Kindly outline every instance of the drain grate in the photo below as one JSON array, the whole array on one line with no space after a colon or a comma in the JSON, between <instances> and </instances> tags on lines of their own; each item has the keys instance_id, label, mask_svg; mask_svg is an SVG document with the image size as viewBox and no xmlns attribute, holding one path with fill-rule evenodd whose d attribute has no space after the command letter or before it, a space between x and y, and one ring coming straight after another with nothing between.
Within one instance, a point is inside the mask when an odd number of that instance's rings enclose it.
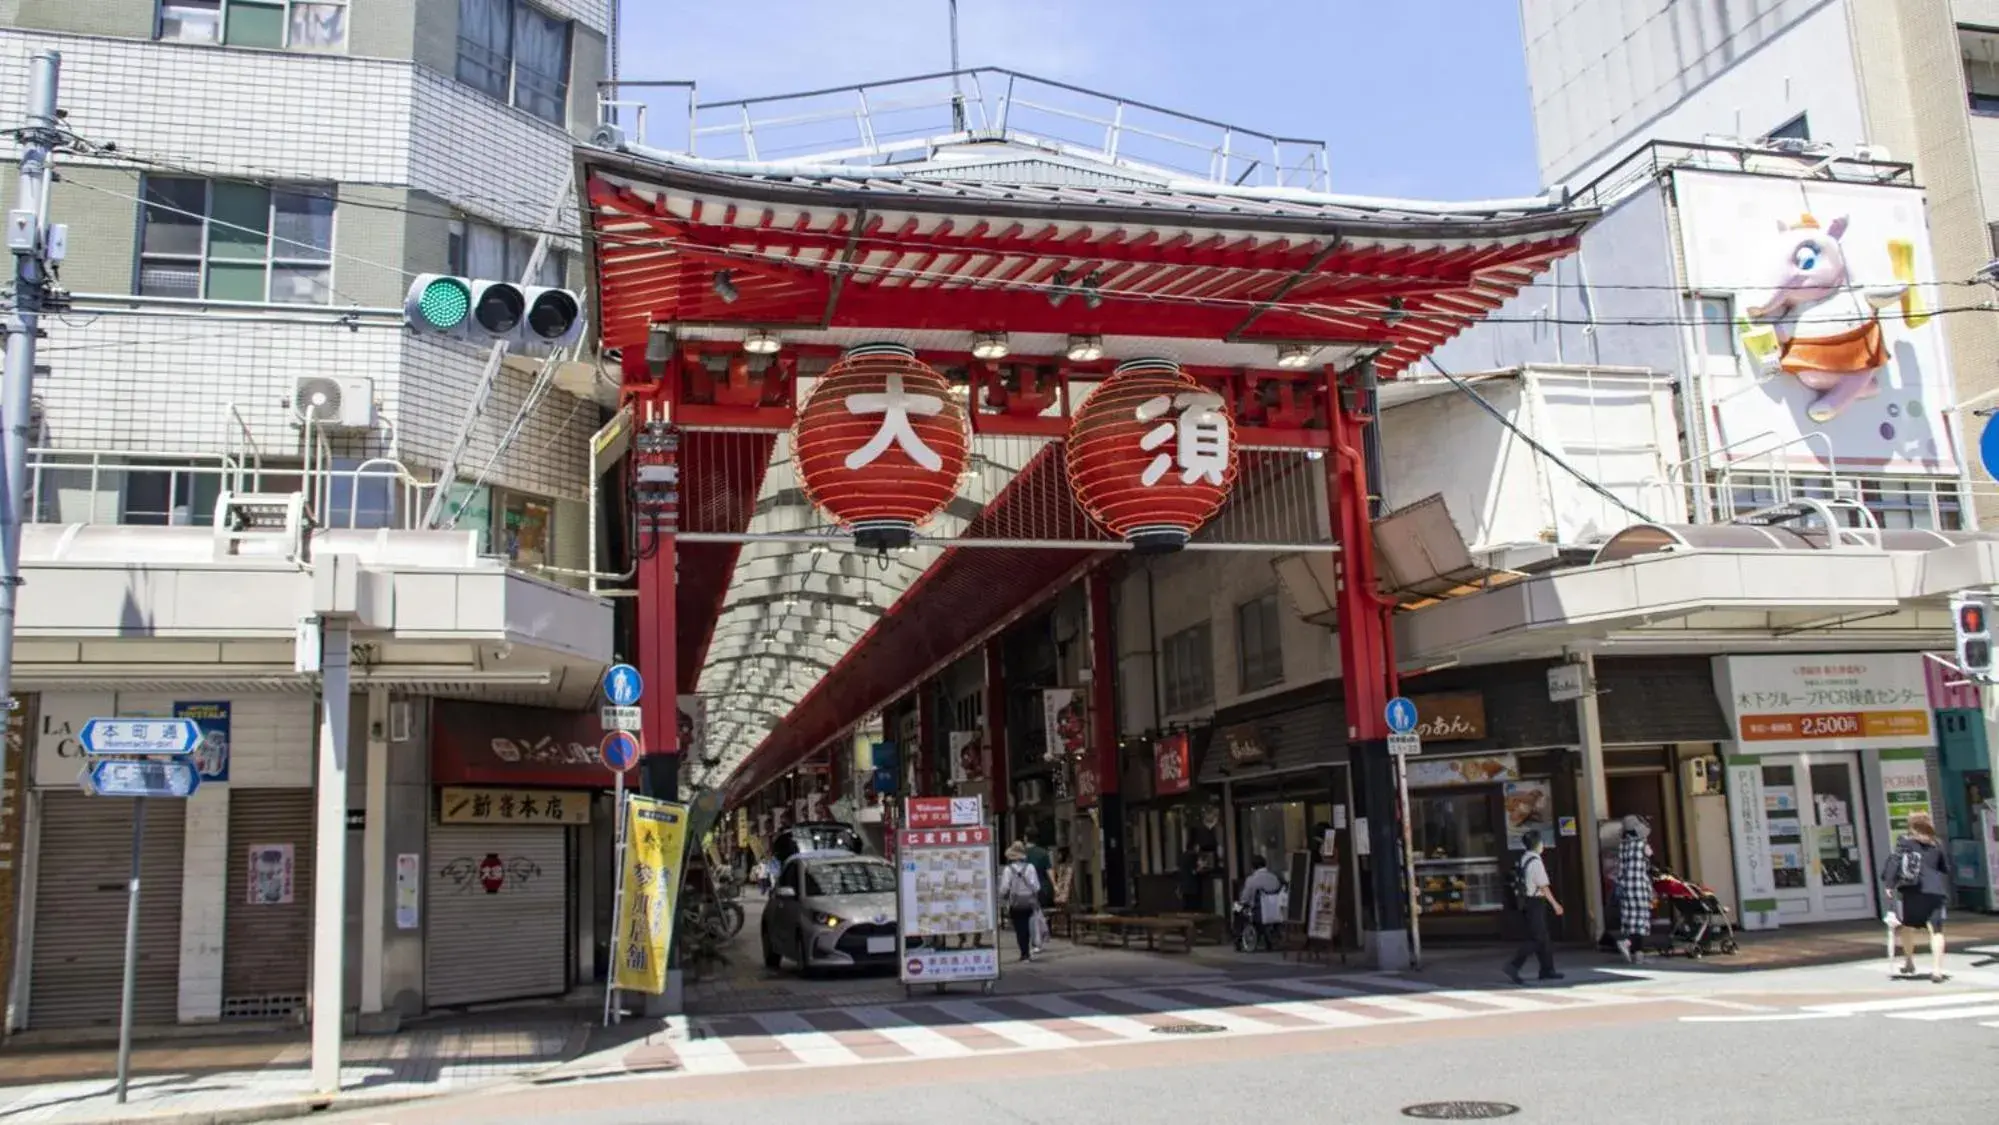
<instances>
[{"instance_id":1,"label":"drain grate","mask_svg":"<svg viewBox=\"0 0 1999 1125\"><path fill-rule=\"evenodd\" d=\"M1401 1111L1403 1115L1411 1118L1445 1120L1465 1120L1490 1119L1510 1116L1519 1112L1519 1107L1508 1103L1459 1100L1417 1104L1405 1107Z\"/></svg>"},{"instance_id":2,"label":"drain grate","mask_svg":"<svg viewBox=\"0 0 1999 1125\"><path fill-rule=\"evenodd\" d=\"M1151 1029L1153 1033L1167 1035L1191 1035L1221 1033L1227 1031L1225 1027L1211 1024L1191 1023L1180 1023L1158 1026Z\"/></svg>"}]
</instances>

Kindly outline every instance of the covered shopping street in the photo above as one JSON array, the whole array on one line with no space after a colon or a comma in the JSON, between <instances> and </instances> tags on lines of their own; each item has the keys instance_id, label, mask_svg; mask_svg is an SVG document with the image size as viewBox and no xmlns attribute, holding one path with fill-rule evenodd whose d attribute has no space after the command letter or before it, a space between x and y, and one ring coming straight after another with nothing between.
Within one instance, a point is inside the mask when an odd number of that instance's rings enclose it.
<instances>
[{"instance_id":1,"label":"covered shopping street","mask_svg":"<svg viewBox=\"0 0 1999 1125\"><path fill-rule=\"evenodd\" d=\"M648 679L700 697L707 715L696 779L722 786L737 807L810 758L845 746L881 712L1060 591L1080 582L1090 591L1090 666L1111 668L1109 577L1134 548L1337 554L1351 573L1339 609L1343 685L1372 800L1393 807L1380 716L1394 679L1387 605L1377 598L1366 528L1374 512L1374 389L1515 293L1572 246L1594 215L1545 199L1449 206L1335 196L1320 177L1197 178L1102 152L1089 154L1004 128L946 135L921 158L886 164L853 154L781 164L710 160L628 144L578 150L605 349L616 349L633 418L639 662ZM795 452L824 378L872 363L880 343L898 347L884 402L913 380L938 389L924 434L965 449L934 461L862 443L876 426L848 427L847 477ZM1170 380L1223 435L1207 493L1181 427L1181 475L1140 475L1153 456L1146 415L1092 420L1118 397L1099 388L1143 374ZM1115 675L1092 678L1088 740L1108 824L1118 795ZM682 727L647 716L647 788L671 786ZM1393 816L1375 818L1384 854L1393 854ZM1081 434L1132 445L1086 453Z\"/></svg>"}]
</instances>

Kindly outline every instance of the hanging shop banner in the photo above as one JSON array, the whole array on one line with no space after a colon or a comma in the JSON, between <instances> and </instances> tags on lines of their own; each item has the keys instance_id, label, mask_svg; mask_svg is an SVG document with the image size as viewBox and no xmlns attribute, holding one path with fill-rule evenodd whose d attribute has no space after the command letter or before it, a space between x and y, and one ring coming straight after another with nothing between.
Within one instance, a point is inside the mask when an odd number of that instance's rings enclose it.
<instances>
[{"instance_id":1,"label":"hanging shop banner","mask_svg":"<svg viewBox=\"0 0 1999 1125\"><path fill-rule=\"evenodd\" d=\"M1187 792L1191 784L1190 741L1186 733L1178 733L1162 737L1155 745L1155 791L1159 796L1176 795Z\"/></svg>"},{"instance_id":2,"label":"hanging shop banner","mask_svg":"<svg viewBox=\"0 0 1999 1125\"><path fill-rule=\"evenodd\" d=\"M176 702L173 706L173 717L194 720L201 734L201 739L194 752L194 762L203 781L227 782L229 778L231 735L231 704L227 701L207 702Z\"/></svg>"},{"instance_id":3,"label":"hanging shop banner","mask_svg":"<svg viewBox=\"0 0 1999 1125\"><path fill-rule=\"evenodd\" d=\"M274 905L291 905L294 901L295 852L293 843L250 844L246 903L253 906Z\"/></svg>"},{"instance_id":4,"label":"hanging shop banner","mask_svg":"<svg viewBox=\"0 0 1999 1125\"><path fill-rule=\"evenodd\" d=\"M625 814L626 859L614 938L614 985L618 990L657 994L665 992L668 954L672 941L684 859L687 849L688 806L627 794Z\"/></svg>"},{"instance_id":5,"label":"hanging shop banner","mask_svg":"<svg viewBox=\"0 0 1999 1125\"><path fill-rule=\"evenodd\" d=\"M1880 781L1888 813L1891 837L1897 837L1907 830L1909 817L1919 813L1932 816L1928 769L1922 749L1883 750L1879 756Z\"/></svg>"},{"instance_id":6,"label":"hanging shop banner","mask_svg":"<svg viewBox=\"0 0 1999 1125\"><path fill-rule=\"evenodd\" d=\"M1743 929L1756 930L1776 928L1778 907L1761 762L1753 756L1731 755L1727 757L1727 797L1736 865L1739 916Z\"/></svg>"},{"instance_id":7,"label":"hanging shop banner","mask_svg":"<svg viewBox=\"0 0 1999 1125\"><path fill-rule=\"evenodd\" d=\"M1082 693L1075 688L1049 688L1042 691L1044 726L1044 760L1059 761L1065 756L1073 757L1082 754L1086 747L1086 724L1085 705Z\"/></svg>"},{"instance_id":8,"label":"hanging shop banner","mask_svg":"<svg viewBox=\"0 0 1999 1125\"><path fill-rule=\"evenodd\" d=\"M1744 752L1765 753L1789 751L1890 749L1930 745L1935 741L1920 653L1867 653L1830 655L1716 657L1715 680L1721 702Z\"/></svg>"},{"instance_id":9,"label":"hanging shop banner","mask_svg":"<svg viewBox=\"0 0 1999 1125\"><path fill-rule=\"evenodd\" d=\"M1085 809L1095 807L1099 800L1101 789L1101 780L1095 763L1088 761L1079 761L1076 766L1075 802L1078 809Z\"/></svg>"},{"instance_id":10,"label":"hanging shop banner","mask_svg":"<svg viewBox=\"0 0 1999 1125\"><path fill-rule=\"evenodd\" d=\"M897 936L901 978L904 984L936 984L997 979L999 974L994 893L994 861L991 831L983 825L969 828L905 829L898 832L898 856L900 924ZM990 935L994 940L978 948L945 948L945 939L960 935Z\"/></svg>"},{"instance_id":11,"label":"hanging shop banner","mask_svg":"<svg viewBox=\"0 0 1999 1125\"><path fill-rule=\"evenodd\" d=\"M591 795L585 791L523 790L446 787L441 790L439 821L444 824L512 824L581 825L590 823Z\"/></svg>"}]
</instances>

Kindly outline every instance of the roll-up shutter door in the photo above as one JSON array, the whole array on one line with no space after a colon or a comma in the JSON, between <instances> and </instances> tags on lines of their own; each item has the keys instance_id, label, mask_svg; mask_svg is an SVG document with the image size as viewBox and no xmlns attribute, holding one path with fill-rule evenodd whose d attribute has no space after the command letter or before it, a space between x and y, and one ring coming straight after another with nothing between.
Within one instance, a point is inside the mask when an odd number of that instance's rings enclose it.
<instances>
[{"instance_id":1,"label":"roll-up shutter door","mask_svg":"<svg viewBox=\"0 0 1999 1125\"><path fill-rule=\"evenodd\" d=\"M45 1029L116 1025L119 1019L134 800L92 796L76 791L53 790L42 793L29 1006L29 1026ZM178 800L156 799L146 801L134 1014L136 1025L171 1025L178 1020L180 929L185 805Z\"/></svg>"},{"instance_id":2,"label":"roll-up shutter door","mask_svg":"<svg viewBox=\"0 0 1999 1125\"><path fill-rule=\"evenodd\" d=\"M223 957L223 1019L268 1019L290 1018L304 1010L309 987L313 926L313 792L309 789L237 789L230 793L228 870ZM288 860L291 868L289 902L268 901L285 897L283 867Z\"/></svg>"},{"instance_id":3,"label":"roll-up shutter door","mask_svg":"<svg viewBox=\"0 0 1999 1125\"><path fill-rule=\"evenodd\" d=\"M567 830L560 827L434 826L430 829L426 945L426 1000L432 1008L563 993L567 986Z\"/></svg>"}]
</instances>

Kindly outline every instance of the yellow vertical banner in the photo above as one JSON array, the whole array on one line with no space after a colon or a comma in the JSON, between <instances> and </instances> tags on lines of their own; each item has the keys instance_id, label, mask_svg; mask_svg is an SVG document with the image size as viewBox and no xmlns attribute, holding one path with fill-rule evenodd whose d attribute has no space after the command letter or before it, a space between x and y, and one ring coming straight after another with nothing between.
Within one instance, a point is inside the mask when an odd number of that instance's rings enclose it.
<instances>
[{"instance_id":1,"label":"yellow vertical banner","mask_svg":"<svg viewBox=\"0 0 1999 1125\"><path fill-rule=\"evenodd\" d=\"M625 812L625 863L622 898L618 904L614 949L614 986L620 990L660 995L666 988L668 953L672 939L687 844L688 810L687 805L628 795Z\"/></svg>"}]
</instances>

